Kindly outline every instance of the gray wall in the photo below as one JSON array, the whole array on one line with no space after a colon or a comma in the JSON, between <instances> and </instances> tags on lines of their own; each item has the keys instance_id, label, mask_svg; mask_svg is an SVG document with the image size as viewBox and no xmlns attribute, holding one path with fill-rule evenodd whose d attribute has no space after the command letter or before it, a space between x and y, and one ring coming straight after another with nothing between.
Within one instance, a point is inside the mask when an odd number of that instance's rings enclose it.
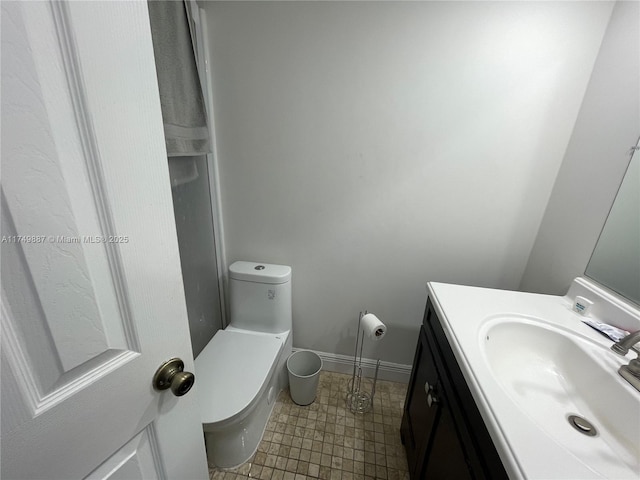
<instances>
[{"instance_id":1,"label":"gray wall","mask_svg":"<svg viewBox=\"0 0 640 480\"><path fill-rule=\"evenodd\" d=\"M553 294L565 294L572 278L583 274L621 182L629 161L629 151L640 135L640 4L636 2L618 2L615 7L594 68L575 127L556 181L521 283L521 290Z\"/></svg>"},{"instance_id":2,"label":"gray wall","mask_svg":"<svg viewBox=\"0 0 640 480\"><path fill-rule=\"evenodd\" d=\"M519 284L581 103L612 7L611 3L583 2L215 2L205 4L210 29L216 129L227 262L243 259L286 264L293 266L294 346L351 355L359 309L375 312L390 327L386 339L364 355L404 364L411 363L426 296L425 283L430 280L516 289Z\"/></svg>"},{"instance_id":3,"label":"gray wall","mask_svg":"<svg viewBox=\"0 0 640 480\"><path fill-rule=\"evenodd\" d=\"M170 176L172 184L172 193L182 272L192 345L194 357L200 353L218 329L222 328L222 318L220 300L218 293L217 269L211 205L207 158L203 156L196 157L172 157L168 159Z\"/></svg>"}]
</instances>

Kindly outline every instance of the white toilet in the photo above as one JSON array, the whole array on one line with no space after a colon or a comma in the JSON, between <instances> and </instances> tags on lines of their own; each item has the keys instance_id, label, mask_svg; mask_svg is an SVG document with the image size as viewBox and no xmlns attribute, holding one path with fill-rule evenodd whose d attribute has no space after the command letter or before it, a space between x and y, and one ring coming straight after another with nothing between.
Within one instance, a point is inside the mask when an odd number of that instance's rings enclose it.
<instances>
[{"instance_id":1,"label":"white toilet","mask_svg":"<svg viewBox=\"0 0 640 480\"><path fill-rule=\"evenodd\" d=\"M221 468L234 468L247 461L256 452L279 392L288 385L286 361L292 349L291 267L240 261L229 266L230 322L226 329L218 331L195 360L195 373L209 465Z\"/></svg>"}]
</instances>

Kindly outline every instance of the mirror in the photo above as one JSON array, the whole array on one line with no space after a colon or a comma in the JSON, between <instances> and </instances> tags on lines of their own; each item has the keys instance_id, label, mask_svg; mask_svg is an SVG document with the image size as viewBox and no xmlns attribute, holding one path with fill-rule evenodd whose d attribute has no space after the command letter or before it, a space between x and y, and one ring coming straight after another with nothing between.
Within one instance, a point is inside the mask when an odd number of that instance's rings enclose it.
<instances>
[{"instance_id":1,"label":"mirror","mask_svg":"<svg viewBox=\"0 0 640 480\"><path fill-rule=\"evenodd\" d=\"M589 277L634 302L640 305L640 152L640 139L634 150L628 168L590 260L585 273Z\"/></svg>"}]
</instances>

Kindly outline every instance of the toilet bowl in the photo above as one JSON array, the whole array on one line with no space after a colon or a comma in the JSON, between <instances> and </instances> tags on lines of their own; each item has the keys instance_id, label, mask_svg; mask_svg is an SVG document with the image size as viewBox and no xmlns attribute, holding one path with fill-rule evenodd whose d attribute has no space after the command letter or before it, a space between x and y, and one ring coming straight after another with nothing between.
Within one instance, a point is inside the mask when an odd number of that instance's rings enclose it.
<instances>
[{"instance_id":1,"label":"toilet bowl","mask_svg":"<svg viewBox=\"0 0 640 480\"><path fill-rule=\"evenodd\" d=\"M286 361L291 352L291 269L285 266L262 264L250 262L236 262L229 267L230 287L230 323L228 327L217 332L195 360L195 373L198 380L198 394L209 465L225 469L237 467L250 459L257 449L279 392L287 386Z\"/></svg>"}]
</instances>

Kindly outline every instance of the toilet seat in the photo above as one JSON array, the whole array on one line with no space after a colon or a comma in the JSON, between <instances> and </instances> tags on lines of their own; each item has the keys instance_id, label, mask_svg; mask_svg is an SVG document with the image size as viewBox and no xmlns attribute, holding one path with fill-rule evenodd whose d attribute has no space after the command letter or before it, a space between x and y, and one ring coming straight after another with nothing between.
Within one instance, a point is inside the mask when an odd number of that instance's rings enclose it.
<instances>
[{"instance_id":1,"label":"toilet seat","mask_svg":"<svg viewBox=\"0 0 640 480\"><path fill-rule=\"evenodd\" d=\"M215 424L226 423L248 411L253 403L259 398L277 364L277 359L284 343L281 338L269 335L257 335L247 332L219 330L195 360L195 366L198 392L198 396L204 400L201 406L201 419L205 429L220 426Z\"/></svg>"}]
</instances>

